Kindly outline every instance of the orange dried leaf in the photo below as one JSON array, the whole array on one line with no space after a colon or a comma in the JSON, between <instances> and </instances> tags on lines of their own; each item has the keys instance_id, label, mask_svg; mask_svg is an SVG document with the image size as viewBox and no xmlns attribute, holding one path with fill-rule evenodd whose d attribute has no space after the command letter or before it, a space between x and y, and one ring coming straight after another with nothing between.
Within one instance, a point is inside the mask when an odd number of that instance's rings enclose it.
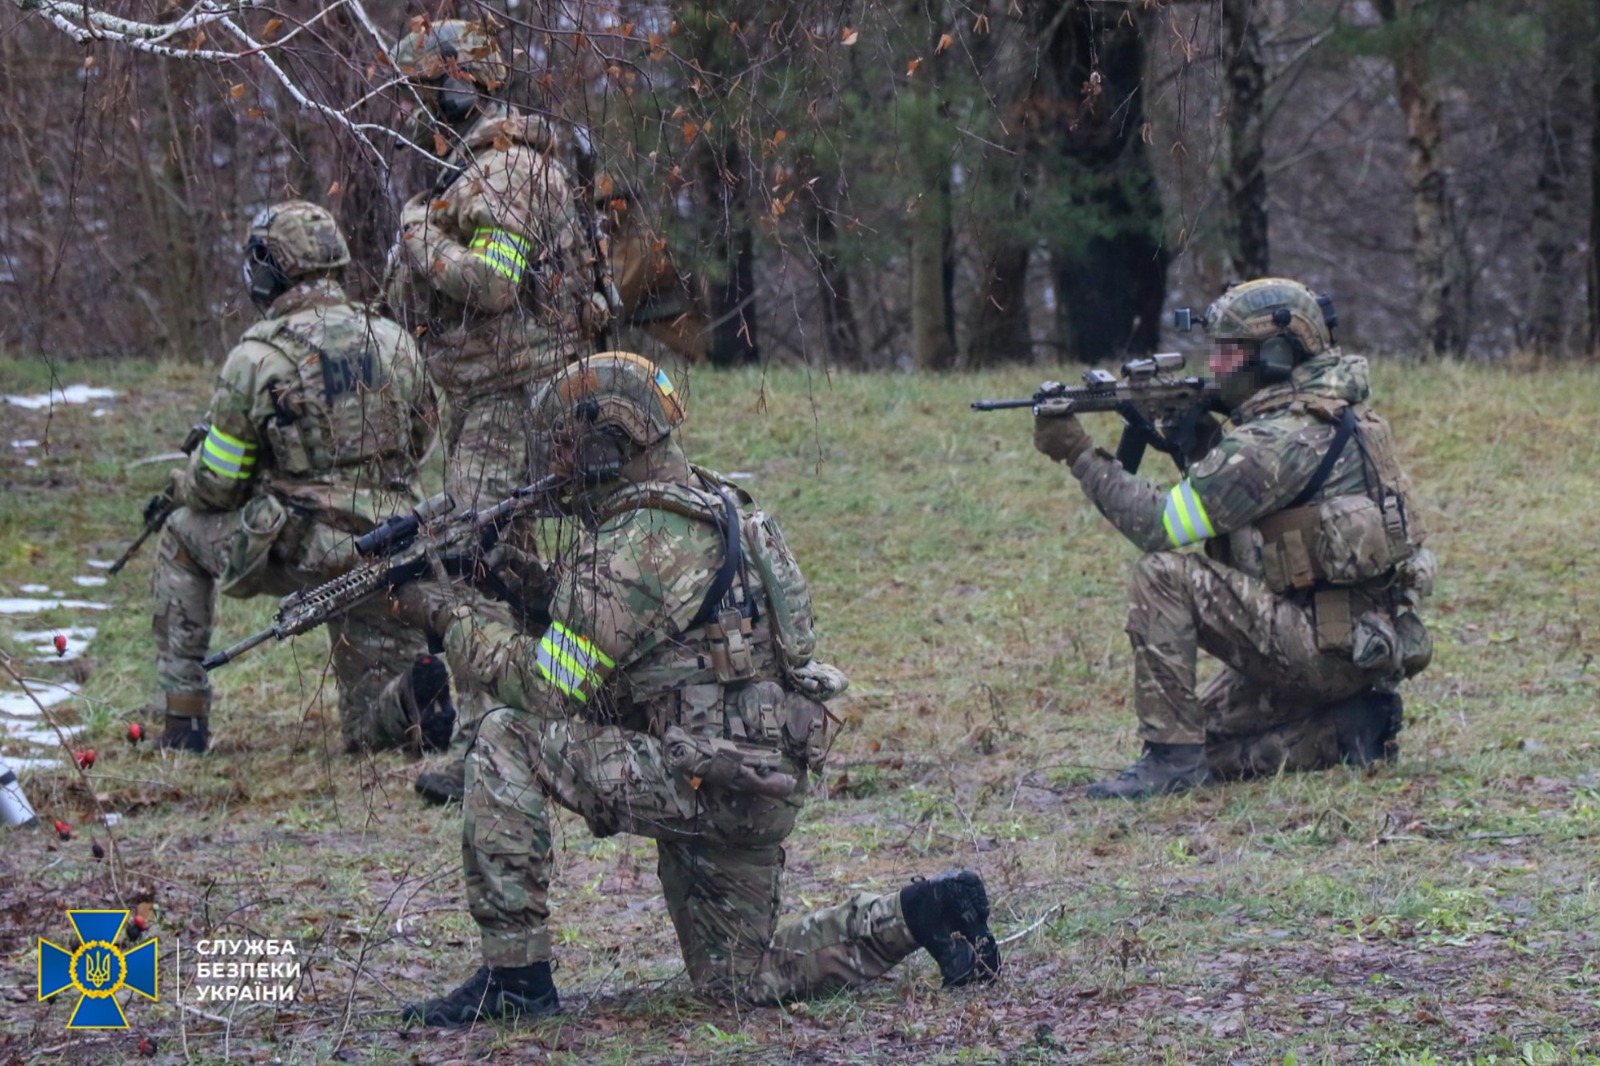
<instances>
[{"instance_id":1,"label":"orange dried leaf","mask_svg":"<svg viewBox=\"0 0 1600 1066\"><path fill-rule=\"evenodd\" d=\"M683 124L683 136L686 143L690 143L698 132L699 128L694 122L688 122Z\"/></svg>"},{"instance_id":2,"label":"orange dried leaf","mask_svg":"<svg viewBox=\"0 0 1600 1066\"><path fill-rule=\"evenodd\" d=\"M702 783L702 778L699 776L692 776L689 782L693 790L698 790Z\"/></svg>"},{"instance_id":3,"label":"orange dried leaf","mask_svg":"<svg viewBox=\"0 0 1600 1066\"><path fill-rule=\"evenodd\" d=\"M907 76L914 76L921 63L920 57L911 60L908 65L907 72Z\"/></svg>"},{"instance_id":4,"label":"orange dried leaf","mask_svg":"<svg viewBox=\"0 0 1600 1066\"><path fill-rule=\"evenodd\" d=\"M238 99L245 95L246 88L242 83L233 85L229 90L230 96L234 99Z\"/></svg>"},{"instance_id":5,"label":"orange dried leaf","mask_svg":"<svg viewBox=\"0 0 1600 1066\"><path fill-rule=\"evenodd\" d=\"M340 182L335 180L328 188L326 195L330 197L339 195L343 189Z\"/></svg>"},{"instance_id":6,"label":"orange dried leaf","mask_svg":"<svg viewBox=\"0 0 1600 1066\"><path fill-rule=\"evenodd\" d=\"M859 36L858 31L852 28L847 27L842 31L841 43L846 46L852 46L857 43Z\"/></svg>"},{"instance_id":7,"label":"orange dried leaf","mask_svg":"<svg viewBox=\"0 0 1600 1066\"><path fill-rule=\"evenodd\" d=\"M952 46L954 42L953 36L949 32L941 35L936 45L935 54L940 54Z\"/></svg>"},{"instance_id":8,"label":"orange dried leaf","mask_svg":"<svg viewBox=\"0 0 1600 1066\"><path fill-rule=\"evenodd\" d=\"M83 61L83 69L88 70L94 65L96 59L92 56L86 56Z\"/></svg>"},{"instance_id":9,"label":"orange dried leaf","mask_svg":"<svg viewBox=\"0 0 1600 1066\"><path fill-rule=\"evenodd\" d=\"M246 110L246 115L251 118L260 118L264 116L265 112L260 108L253 107Z\"/></svg>"},{"instance_id":10,"label":"orange dried leaf","mask_svg":"<svg viewBox=\"0 0 1600 1066\"><path fill-rule=\"evenodd\" d=\"M448 144L442 134L435 132L433 136L435 154L442 157L448 154Z\"/></svg>"},{"instance_id":11,"label":"orange dried leaf","mask_svg":"<svg viewBox=\"0 0 1600 1066\"><path fill-rule=\"evenodd\" d=\"M775 146L781 144L786 138L786 132L780 128L773 136L773 143Z\"/></svg>"},{"instance_id":12,"label":"orange dried leaf","mask_svg":"<svg viewBox=\"0 0 1600 1066\"><path fill-rule=\"evenodd\" d=\"M278 31L282 26L282 20L278 18L273 18L268 21L263 30L262 33L264 39L271 39Z\"/></svg>"}]
</instances>

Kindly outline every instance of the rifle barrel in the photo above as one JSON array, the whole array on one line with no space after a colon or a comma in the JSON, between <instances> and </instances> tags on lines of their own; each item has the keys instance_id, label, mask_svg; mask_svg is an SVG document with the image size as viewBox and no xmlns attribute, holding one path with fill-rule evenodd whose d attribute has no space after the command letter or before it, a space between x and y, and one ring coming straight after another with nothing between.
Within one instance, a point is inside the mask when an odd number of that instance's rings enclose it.
<instances>
[{"instance_id":1,"label":"rifle barrel","mask_svg":"<svg viewBox=\"0 0 1600 1066\"><path fill-rule=\"evenodd\" d=\"M276 627L269 627L219 652L212 654L202 661L202 668L208 672L232 661L236 658L276 635Z\"/></svg>"},{"instance_id":2,"label":"rifle barrel","mask_svg":"<svg viewBox=\"0 0 1600 1066\"><path fill-rule=\"evenodd\" d=\"M1033 407L1038 401L1031 399L999 400L986 400L974 401L970 403L971 410L986 411L1029 407Z\"/></svg>"}]
</instances>

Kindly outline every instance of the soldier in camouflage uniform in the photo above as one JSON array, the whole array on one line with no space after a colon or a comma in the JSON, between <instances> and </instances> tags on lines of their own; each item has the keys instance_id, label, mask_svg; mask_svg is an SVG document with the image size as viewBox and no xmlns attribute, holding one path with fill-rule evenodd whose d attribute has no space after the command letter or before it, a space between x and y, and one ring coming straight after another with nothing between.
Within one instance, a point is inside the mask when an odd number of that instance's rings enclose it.
<instances>
[{"instance_id":1,"label":"soldier in camouflage uniform","mask_svg":"<svg viewBox=\"0 0 1600 1066\"><path fill-rule=\"evenodd\" d=\"M1134 701L1145 752L1117 778L1090 786L1091 798L1135 798L1184 790L1210 780L1395 757L1401 707L1396 684L1426 666L1432 643L1414 608L1431 587L1434 564L1387 423L1370 408L1366 359L1342 354L1333 343L1331 303L1289 279L1267 278L1232 286L1207 310L1206 327L1217 346L1212 362L1233 426L1169 491L1127 472L1107 453L1094 447L1065 400L1036 407L1035 447L1070 468L1089 500L1145 554L1133 567L1128 624L1135 669ZM1224 662L1221 674L1197 695L1196 664L1200 648ZM1201 542L1204 554L1174 551Z\"/></svg>"},{"instance_id":2,"label":"soldier in camouflage uniform","mask_svg":"<svg viewBox=\"0 0 1600 1066\"><path fill-rule=\"evenodd\" d=\"M710 472L689 466L672 433L683 412L666 373L634 354L608 353L573 364L540 391L534 423L552 443L552 470L580 486L569 503L587 531L571 561L550 572L549 628L535 634L492 619L477 607L454 606L425 583L401 590L401 614L443 637L456 662L466 662L502 707L485 718L469 751L463 846L468 903L481 931L484 966L454 993L405 1008L405 1018L440 1027L554 1011L559 1001L551 980L548 893L552 847L547 801L579 813L598 837L627 831L656 840L662 888L694 988L707 997L768 1004L866 981L921 947L936 957L947 986L991 978L1000 965L982 880L972 871L952 871L886 895L865 894L778 928L784 847L829 742L825 700L845 688L842 674L812 657L811 605L804 580L775 523L742 491Z\"/></svg>"},{"instance_id":3,"label":"soldier in camouflage uniform","mask_svg":"<svg viewBox=\"0 0 1600 1066\"><path fill-rule=\"evenodd\" d=\"M608 285L590 225L567 168L556 158L553 129L539 117L520 114L495 97L509 73L488 27L483 22L418 20L394 48L393 62L427 110L423 117L442 160L440 179L403 206L401 239L391 254L387 302L397 316L418 338L433 380L448 401L446 487L460 508L498 501L542 473L528 468L527 412L537 385L577 357L594 352L594 339L609 317ZM418 777L418 790L431 800L461 799L462 761L454 759ZM488 706L479 693L462 697L461 733L466 734Z\"/></svg>"},{"instance_id":4,"label":"soldier in camouflage uniform","mask_svg":"<svg viewBox=\"0 0 1600 1066\"><path fill-rule=\"evenodd\" d=\"M267 318L249 330L226 358L207 418L210 428L187 468L174 473L176 509L161 531L154 583L154 627L165 724L162 746L202 753L208 745L211 686L202 662L209 650L216 591L235 597L282 595L336 576L356 560L351 540L384 516L417 502L416 469L433 438L433 396L414 343L396 324L348 302L337 279L350 255L333 216L317 205L295 201L269 207L252 222L245 250L245 279L252 299ZM441 664L417 653L426 651L412 629L389 617L383 600L329 623L330 653L338 686L344 740L351 750L374 750L416 743L424 711L433 737L447 743L453 714L439 694ZM409 669L416 662L425 691L419 708Z\"/></svg>"}]
</instances>

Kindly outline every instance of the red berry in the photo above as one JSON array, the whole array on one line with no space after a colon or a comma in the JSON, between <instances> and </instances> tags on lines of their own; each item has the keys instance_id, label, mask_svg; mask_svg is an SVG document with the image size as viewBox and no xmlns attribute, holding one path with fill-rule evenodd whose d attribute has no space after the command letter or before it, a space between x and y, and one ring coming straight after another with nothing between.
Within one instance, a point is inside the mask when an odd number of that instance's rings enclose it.
<instances>
[{"instance_id":1,"label":"red berry","mask_svg":"<svg viewBox=\"0 0 1600 1066\"><path fill-rule=\"evenodd\" d=\"M56 634L54 637L54 646L57 652L58 656L64 655L67 649L67 638L62 634Z\"/></svg>"},{"instance_id":2,"label":"red berry","mask_svg":"<svg viewBox=\"0 0 1600 1066\"><path fill-rule=\"evenodd\" d=\"M143 1056L153 1056L156 1051L156 1042L154 1038L147 1037L140 1040L137 1046L138 1053Z\"/></svg>"},{"instance_id":3,"label":"red berry","mask_svg":"<svg viewBox=\"0 0 1600 1066\"><path fill-rule=\"evenodd\" d=\"M130 744L136 745L142 740L143 736L142 726L137 722L133 722L128 726L127 738Z\"/></svg>"},{"instance_id":4,"label":"red berry","mask_svg":"<svg viewBox=\"0 0 1600 1066\"><path fill-rule=\"evenodd\" d=\"M136 929L142 933L148 928L148 922L141 914L134 914L132 918L132 923Z\"/></svg>"},{"instance_id":5,"label":"red berry","mask_svg":"<svg viewBox=\"0 0 1600 1066\"><path fill-rule=\"evenodd\" d=\"M77 766L81 769L86 770L92 767L96 760L96 752L92 749L84 749L74 753L74 760Z\"/></svg>"},{"instance_id":6,"label":"red berry","mask_svg":"<svg viewBox=\"0 0 1600 1066\"><path fill-rule=\"evenodd\" d=\"M55 819L54 826L60 839L64 841L70 840L72 836L72 831L69 824L59 819Z\"/></svg>"}]
</instances>

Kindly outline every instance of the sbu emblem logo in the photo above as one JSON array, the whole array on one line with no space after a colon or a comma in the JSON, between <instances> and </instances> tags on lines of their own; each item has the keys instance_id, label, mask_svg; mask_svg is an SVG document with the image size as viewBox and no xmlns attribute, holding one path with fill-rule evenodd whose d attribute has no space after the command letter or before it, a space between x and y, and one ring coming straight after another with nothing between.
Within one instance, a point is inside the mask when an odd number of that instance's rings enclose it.
<instances>
[{"instance_id":1,"label":"sbu emblem logo","mask_svg":"<svg viewBox=\"0 0 1600 1066\"><path fill-rule=\"evenodd\" d=\"M77 951L69 951L44 940L39 940L39 999L43 1001L71 988L81 993L67 1029L126 1028L128 1023L114 995L125 987L153 1001L158 998L157 941L153 938L124 953L115 944L130 912L122 910L68 910L68 915L81 941Z\"/></svg>"}]
</instances>

